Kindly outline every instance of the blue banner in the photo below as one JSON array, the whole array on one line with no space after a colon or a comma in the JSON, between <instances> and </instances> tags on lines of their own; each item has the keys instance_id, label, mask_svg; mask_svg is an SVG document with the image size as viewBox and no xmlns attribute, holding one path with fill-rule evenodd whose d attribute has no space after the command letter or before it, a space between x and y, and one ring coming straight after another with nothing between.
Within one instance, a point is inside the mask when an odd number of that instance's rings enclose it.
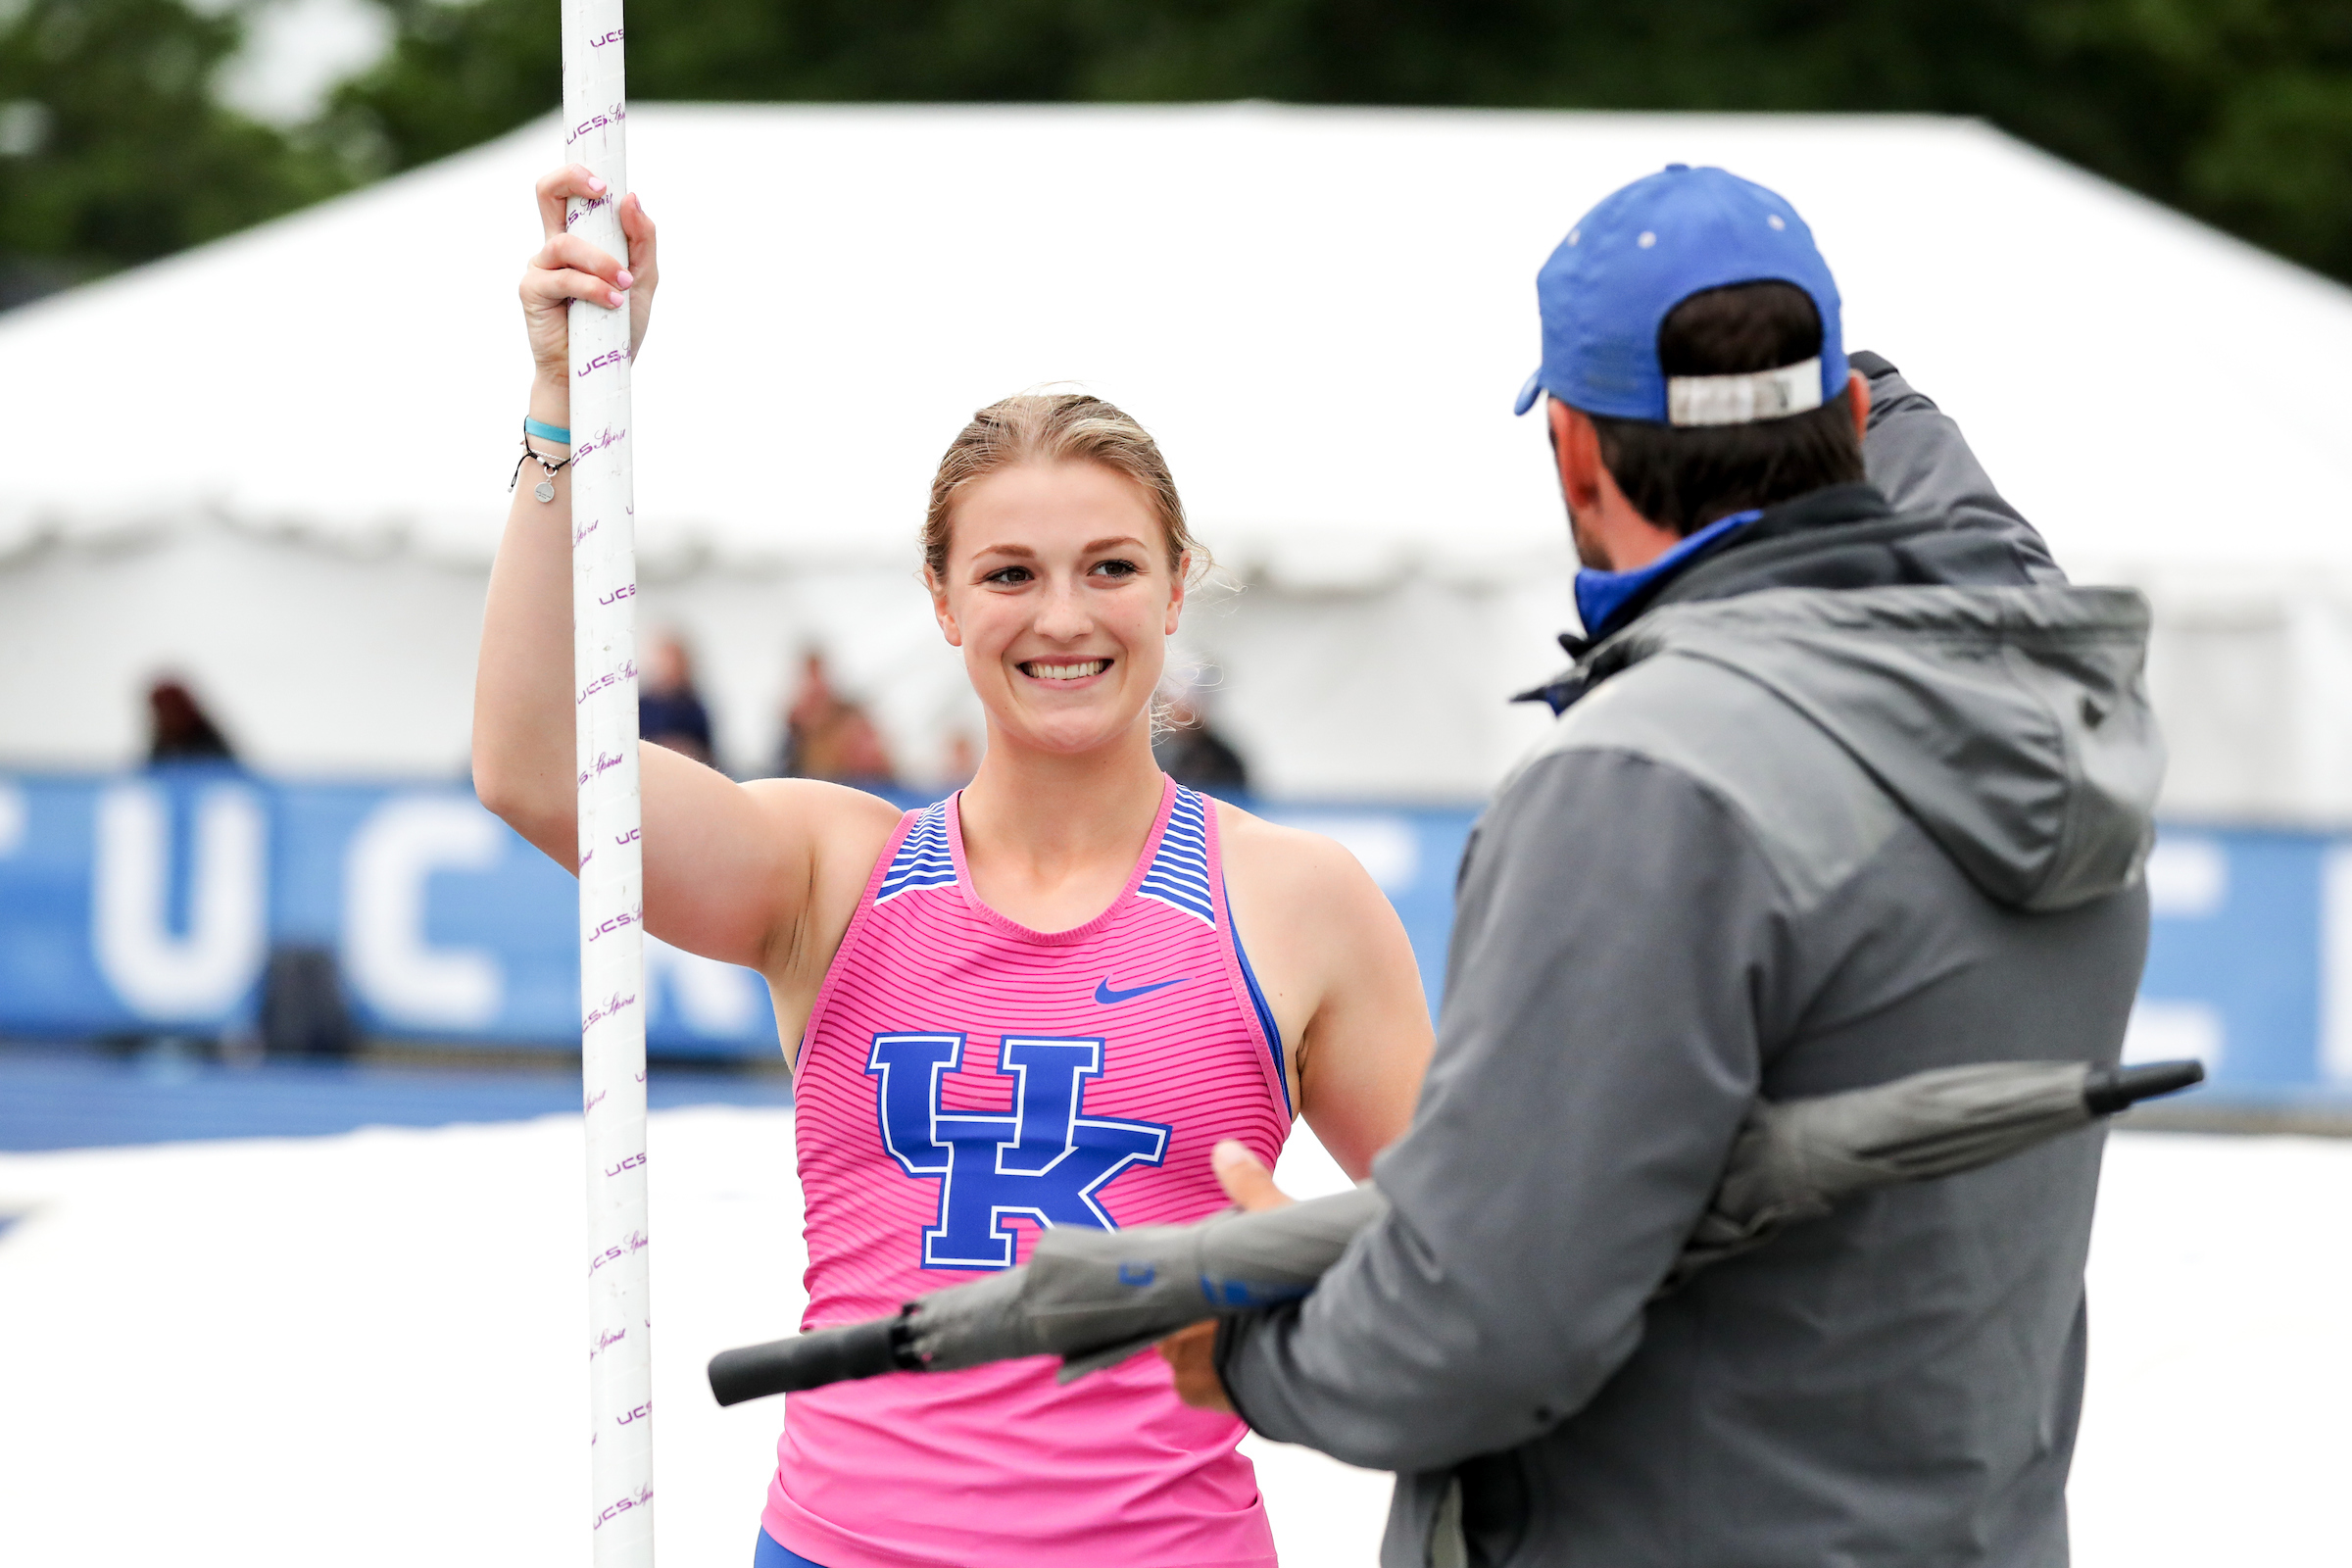
<instances>
[{"instance_id":1,"label":"blue banner","mask_svg":"<svg viewBox=\"0 0 2352 1568\"><path fill-rule=\"evenodd\" d=\"M461 1045L575 1043L580 1009L574 882L479 805L467 788L272 783L226 768L184 766L108 779L0 775L0 1033L54 1037L253 1028L269 951L284 943L324 948L336 954L357 1024L366 1035ZM751 1054L778 1050L766 986L754 972L685 954L648 938L649 1047L667 1054Z\"/></svg>"},{"instance_id":2,"label":"blue banner","mask_svg":"<svg viewBox=\"0 0 2352 1568\"><path fill-rule=\"evenodd\" d=\"M579 1010L573 882L484 809L465 787L287 783L193 765L106 778L0 774L0 1033L42 1038L252 1029L270 951L291 943L334 952L362 1033L452 1045L564 1045L577 1040ZM2128 1054L2204 1058L2218 1088L2265 1095L2352 1089L2352 836L2172 824L2148 870L2154 936ZM1433 1000L1442 988L1455 867L1476 813L1468 808L1302 807L1258 805L1266 817L1332 836L1351 850L1397 906ZM779 1049L767 988L756 974L648 941L649 1045L667 1054L762 1054Z\"/></svg>"}]
</instances>

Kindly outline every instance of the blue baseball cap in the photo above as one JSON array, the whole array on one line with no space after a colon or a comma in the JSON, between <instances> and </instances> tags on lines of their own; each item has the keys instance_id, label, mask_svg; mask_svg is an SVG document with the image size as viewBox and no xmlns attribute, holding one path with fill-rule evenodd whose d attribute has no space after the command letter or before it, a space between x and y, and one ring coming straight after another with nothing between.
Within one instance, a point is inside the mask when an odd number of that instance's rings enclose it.
<instances>
[{"instance_id":1,"label":"blue baseball cap","mask_svg":"<svg viewBox=\"0 0 2352 1568\"><path fill-rule=\"evenodd\" d=\"M1524 416L1544 392L1587 414L1682 425L1741 423L1801 413L1839 395L1848 380L1838 289L1805 222L1779 194L1717 168L1673 164L1605 197L1573 227L1538 274L1538 293L1543 331L1543 363L1521 389L1514 412ZM1666 377L1657 357L1657 335L1667 314L1691 295L1717 287L1768 279L1802 287L1818 308L1824 335L1818 361L1746 375Z\"/></svg>"}]
</instances>

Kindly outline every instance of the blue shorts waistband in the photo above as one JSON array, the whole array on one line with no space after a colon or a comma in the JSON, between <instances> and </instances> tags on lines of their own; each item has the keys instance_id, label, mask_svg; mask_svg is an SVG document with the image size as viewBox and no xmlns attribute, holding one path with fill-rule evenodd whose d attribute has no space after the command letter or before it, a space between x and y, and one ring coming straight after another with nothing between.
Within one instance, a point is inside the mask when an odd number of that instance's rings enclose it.
<instances>
[{"instance_id":1,"label":"blue shorts waistband","mask_svg":"<svg viewBox=\"0 0 2352 1568\"><path fill-rule=\"evenodd\" d=\"M760 1533L755 1553L754 1568L822 1568L822 1566L792 1551L778 1543L762 1529Z\"/></svg>"}]
</instances>

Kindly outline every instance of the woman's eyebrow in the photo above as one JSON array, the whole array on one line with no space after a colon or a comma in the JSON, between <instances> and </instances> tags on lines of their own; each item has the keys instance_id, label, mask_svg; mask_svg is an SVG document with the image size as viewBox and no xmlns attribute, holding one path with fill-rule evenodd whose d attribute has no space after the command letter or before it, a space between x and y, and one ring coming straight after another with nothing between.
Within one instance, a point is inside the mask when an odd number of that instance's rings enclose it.
<instances>
[{"instance_id":1,"label":"woman's eyebrow","mask_svg":"<svg viewBox=\"0 0 2352 1568\"><path fill-rule=\"evenodd\" d=\"M1007 557L1034 561L1038 554L1034 548L1020 543L1006 542L980 546L974 553L974 559L993 557ZM1080 553L1090 555L1108 550L1124 548L1138 550L1146 548L1143 541L1131 535L1120 535L1092 540L1083 546Z\"/></svg>"}]
</instances>

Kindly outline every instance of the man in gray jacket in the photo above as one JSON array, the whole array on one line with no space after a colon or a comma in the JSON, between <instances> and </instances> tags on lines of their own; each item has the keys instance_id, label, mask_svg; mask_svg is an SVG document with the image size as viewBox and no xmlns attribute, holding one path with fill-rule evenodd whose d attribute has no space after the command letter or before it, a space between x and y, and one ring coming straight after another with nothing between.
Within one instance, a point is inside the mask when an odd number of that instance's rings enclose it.
<instances>
[{"instance_id":1,"label":"man in gray jacket","mask_svg":"<svg viewBox=\"0 0 2352 1568\"><path fill-rule=\"evenodd\" d=\"M1214 1350L1221 1391L1256 1431L1399 1475L1383 1563L1722 1568L2064 1564L2064 1491L2082 1389L2086 1253L2101 1138L2084 1131L1978 1172L1875 1194L1656 1298L1722 1169L1749 1100L1822 1094L1974 1060L2115 1060L2142 963L2148 919L2140 878L2162 755L2140 682L2147 611L2131 591L2068 587L2036 534L1998 498L1949 421L1875 356L1843 356L1836 285L1789 204L1720 171L1672 168L1616 193L1573 228L1539 279L1545 356L1520 406L1544 397L1580 558L1576 665L1543 692L1560 717L1481 819L1463 863L1438 1049L1412 1128L1374 1167L1393 1208L1300 1304L1229 1323Z\"/></svg>"}]
</instances>

